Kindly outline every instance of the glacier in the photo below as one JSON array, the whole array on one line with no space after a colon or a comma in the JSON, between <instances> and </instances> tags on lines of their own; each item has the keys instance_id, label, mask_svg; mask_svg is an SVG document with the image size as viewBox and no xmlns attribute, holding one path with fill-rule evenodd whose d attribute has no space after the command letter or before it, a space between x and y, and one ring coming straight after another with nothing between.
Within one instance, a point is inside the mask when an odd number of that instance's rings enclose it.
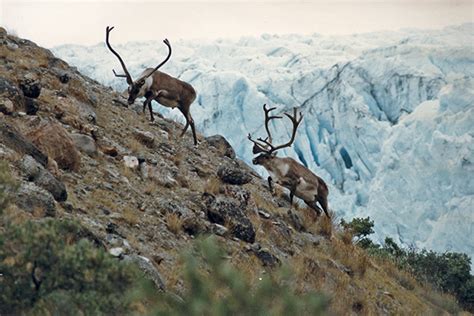
<instances>
[{"instance_id":1,"label":"glacier","mask_svg":"<svg viewBox=\"0 0 474 316\"><path fill-rule=\"evenodd\" d=\"M171 60L160 69L195 86L198 96L191 109L198 130L205 135L222 134L232 145L240 158L249 163L252 159L251 146L245 135L264 136L262 104L266 103L277 108L278 113L289 112L295 106L305 115L293 147L280 151L279 156L291 156L325 179L330 189L330 208L340 217L346 218L371 216L375 221L375 239L381 241L388 235L403 245L442 251L459 251L474 256L474 24L464 24L436 30L421 30L409 29L342 36L304 35L265 35L234 40L229 39L172 41L173 53ZM79 69L83 73L119 91L126 90L125 80L113 76L112 69L121 70L118 60L101 43L94 46L63 45L52 49L53 53ZM134 78L145 68L155 66L166 54L166 47L158 40L115 45ZM291 126L284 120L271 121L275 142L285 141L290 136ZM182 123L182 113L155 104L155 110Z\"/></svg>"}]
</instances>

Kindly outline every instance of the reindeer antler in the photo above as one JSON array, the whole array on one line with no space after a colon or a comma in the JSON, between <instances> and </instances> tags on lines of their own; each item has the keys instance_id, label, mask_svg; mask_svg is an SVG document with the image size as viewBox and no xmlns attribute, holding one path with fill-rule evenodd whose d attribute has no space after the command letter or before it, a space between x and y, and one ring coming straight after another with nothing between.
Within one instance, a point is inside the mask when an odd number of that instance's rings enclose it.
<instances>
[{"instance_id":1,"label":"reindeer antler","mask_svg":"<svg viewBox=\"0 0 474 316\"><path fill-rule=\"evenodd\" d=\"M252 140L250 133L248 135L249 140L254 143L253 153L255 154L261 152L269 153L270 154L280 149L285 148L291 146L295 139L297 129L303 118L303 116L300 112L299 119L298 116L297 108L294 108L293 117L287 113L283 114L288 117L292 123L292 134L290 140L286 143L281 145L275 146L272 143L272 139L270 131L268 126L268 122L273 119L278 119L283 117L279 116L270 116L269 114L274 108L267 109L265 103L263 107L265 114L265 128L267 132L268 137L264 139L260 138L256 140Z\"/></svg>"},{"instance_id":2,"label":"reindeer antler","mask_svg":"<svg viewBox=\"0 0 474 316\"><path fill-rule=\"evenodd\" d=\"M168 54L166 58L147 75L142 79L145 79L152 75L153 73L167 62L171 56L172 52L171 46L168 40L168 39L163 40L163 41L168 48Z\"/></svg>"},{"instance_id":3,"label":"reindeer antler","mask_svg":"<svg viewBox=\"0 0 474 316\"><path fill-rule=\"evenodd\" d=\"M117 74L114 69L113 71L116 77L125 77L129 85L133 83L132 77L131 76L126 67L124 62L121 57L112 47L109 42L109 38L110 32L115 28L113 27L107 26L106 29L106 42L107 46L109 49L119 60L125 73L126 74L120 75L122 74Z\"/></svg>"}]
</instances>

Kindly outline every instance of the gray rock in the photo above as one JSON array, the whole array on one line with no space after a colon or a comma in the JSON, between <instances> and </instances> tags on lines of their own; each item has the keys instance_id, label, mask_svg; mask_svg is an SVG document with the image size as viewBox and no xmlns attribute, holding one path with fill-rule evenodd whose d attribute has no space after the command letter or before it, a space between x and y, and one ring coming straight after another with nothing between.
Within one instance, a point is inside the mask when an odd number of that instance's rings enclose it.
<instances>
[{"instance_id":1,"label":"gray rock","mask_svg":"<svg viewBox=\"0 0 474 316\"><path fill-rule=\"evenodd\" d=\"M254 243L256 234L251 222L237 203L227 198L215 198L206 194L203 196L207 211L207 215L210 222L229 226L231 235L239 239L250 243Z\"/></svg>"},{"instance_id":2,"label":"gray rock","mask_svg":"<svg viewBox=\"0 0 474 316\"><path fill-rule=\"evenodd\" d=\"M12 114L14 111L15 110L13 102L11 100L7 99L3 100L4 99L0 100L0 112L1 112L8 115Z\"/></svg>"},{"instance_id":3,"label":"gray rock","mask_svg":"<svg viewBox=\"0 0 474 316\"><path fill-rule=\"evenodd\" d=\"M123 259L124 262L130 262L136 264L144 274L145 277L152 281L157 289L161 291L165 291L165 284L159 272L154 265L151 260L143 256L133 254L131 255L125 255Z\"/></svg>"},{"instance_id":4,"label":"gray rock","mask_svg":"<svg viewBox=\"0 0 474 316\"><path fill-rule=\"evenodd\" d=\"M305 231L305 227L304 227L302 219L295 213L291 211L291 208L287 213L289 220L289 221L291 224L295 229L295 230L300 232Z\"/></svg>"},{"instance_id":5,"label":"gray rock","mask_svg":"<svg viewBox=\"0 0 474 316\"><path fill-rule=\"evenodd\" d=\"M14 83L3 77L0 77L0 99L7 99L13 102L13 104L17 106L17 107L21 107L23 106L24 98L20 90L16 87L15 83Z\"/></svg>"},{"instance_id":6,"label":"gray rock","mask_svg":"<svg viewBox=\"0 0 474 316\"><path fill-rule=\"evenodd\" d=\"M274 255L270 253L268 249L262 248L263 249L255 250L254 252L258 259L259 258L263 265L272 268L281 265L281 261Z\"/></svg>"},{"instance_id":7,"label":"gray rock","mask_svg":"<svg viewBox=\"0 0 474 316\"><path fill-rule=\"evenodd\" d=\"M123 159L125 166L129 168L134 169L138 168L139 164L138 159L134 156L124 156Z\"/></svg>"},{"instance_id":8,"label":"gray rock","mask_svg":"<svg viewBox=\"0 0 474 316\"><path fill-rule=\"evenodd\" d=\"M316 246L320 244L320 243L326 239L323 236L315 235L314 235L310 233L304 232L299 235L304 244L310 244L314 246ZM295 239L296 242L299 239Z\"/></svg>"},{"instance_id":9,"label":"gray rock","mask_svg":"<svg viewBox=\"0 0 474 316\"><path fill-rule=\"evenodd\" d=\"M92 106L89 105L83 102L78 102L76 103L79 114L80 117L84 119L93 124L97 124L96 123L97 116Z\"/></svg>"},{"instance_id":10,"label":"gray rock","mask_svg":"<svg viewBox=\"0 0 474 316\"><path fill-rule=\"evenodd\" d=\"M83 152L92 157L96 156L98 152L96 143L92 137L83 134L73 133L70 136L74 143L77 148L82 152Z\"/></svg>"},{"instance_id":11,"label":"gray rock","mask_svg":"<svg viewBox=\"0 0 474 316\"><path fill-rule=\"evenodd\" d=\"M136 129L134 132L134 137L141 143L150 148L152 148L154 145L154 137L152 133L147 131L143 131Z\"/></svg>"},{"instance_id":12,"label":"gray rock","mask_svg":"<svg viewBox=\"0 0 474 316\"><path fill-rule=\"evenodd\" d=\"M29 155L26 155L20 160L19 165L20 169L24 174L27 177L28 181L34 181L39 175L42 170L44 170L44 167L35 160Z\"/></svg>"},{"instance_id":13,"label":"gray rock","mask_svg":"<svg viewBox=\"0 0 474 316\"><path fill-rule=\"evenodd\" d=\"M223 136L219 135L214 135L212 136L206 137L205 140L208 144L216 148L218 151L222 156L226 156L232 159L236 157L235 151L234 150L230 144Z\"/></svg>"},{"instance_id":14,"label":"gray rock","mask_svg":"<svg viewBox=\"0 0 474 316\"><path fill-rule=\"evenodd\" d=\"M16 194L16 202L17 206L28 212L34 212L41 211L44 216L50 216L54 217L56 214L56 209L53 197L49 192L39 187L35 184L30 182L23 182Z\"/></svg>"},{"instance_id":15,"label":"gray rock","mask_svg":"<svg viewBox=\"0 0 474 316\"><path fill-rule=\"evenodd\" d=\"M223 182L235 185L242 185L247 183L251 181L252 179L251 175L246 172L242 170L238 167L234 165L228 164L226 164L218 168L217 174L219 177Z\"/></svg>"},{"instance_id":16,"label":"gray rock","mask_svg":"<svg viewBox=\"0 0 474 316\"><path fill-rule=\"evenodd\" d=\"M116 257L120 257L125 254L125 250L121 247L115 247L108 250L108 251L112 256Z\"/></svg>"},{"instance_id":17,"label":"gray rock","mask_svg":"<svg viewBox=\"0 0 474 316\"><path fill-rule=\"evenodd\" d=\"M43 166L47 167L48 157L44 154L33 144L20 133L10 124L0 120L0 142L19 153L26 154L31 156Z\"/></svg>"},{"instance_id":18,"label":"gray rock","mask_svg":"<svg viewBox=\"0 0 474 316\"><path fill-rule=\"evenodd\" d=\"M217 235L221 236L225 236L229 230L224 226L216 223L213 223L211 226L211 232Z\"/></svg>"},{"instance_id":19,"label":"gray rock","mask_svg":"<svg viewBox=\"0 0 474 316\"><path fill-rule=\"evenodd\" d=\"M24 173L28 180L28 181L32 181L37 185L51 193L56 201L61 202L67 200L67 193L65 185L57 179L47 170L40 164L29 155L25 155L19 163L20 170Z\"/></svg>"},{"instance_id":20,"label":"gray rock","mask_svg":"<svg viewBox=\"0 0 474 316\"><path fill-rule=\"evenodd\" d=\"M259 207L258 212L259 216L263 218L268 219L271 217L271 214L260 208Z\"/></svg>"}]
</instances>

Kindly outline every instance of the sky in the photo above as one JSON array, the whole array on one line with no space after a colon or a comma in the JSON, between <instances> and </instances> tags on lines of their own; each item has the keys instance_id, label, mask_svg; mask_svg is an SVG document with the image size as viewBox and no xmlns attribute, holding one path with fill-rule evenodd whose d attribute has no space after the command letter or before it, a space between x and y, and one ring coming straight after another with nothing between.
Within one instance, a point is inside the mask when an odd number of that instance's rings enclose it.
<instances>
[{"instance_id":1,"label":"sky","mask_svg":"<svg viewBox=\"0 0 474 316\"><path fill-rule=\"evenodd\" d=\"M137 1L88 0L84 1L60 0L0 0L0 25L17 35L31 40L42 46L51 47L63 44L73 44L94 45L104 40L105 29L107 25L116 26L113 36L114 43L133 41L169 39L175 41L179 39L198 39L237 38L243 36L259 36L264 33L273 34L286 34L290 33L307 34L337 35L409 28L436 29L449 25L474 22L474 0L371 0L346 0L342 1L318 0L297 1L267 0L215 0L211 1L193 0L176 0L171 2L147 0Z\"/></svg>"}]
</instances>

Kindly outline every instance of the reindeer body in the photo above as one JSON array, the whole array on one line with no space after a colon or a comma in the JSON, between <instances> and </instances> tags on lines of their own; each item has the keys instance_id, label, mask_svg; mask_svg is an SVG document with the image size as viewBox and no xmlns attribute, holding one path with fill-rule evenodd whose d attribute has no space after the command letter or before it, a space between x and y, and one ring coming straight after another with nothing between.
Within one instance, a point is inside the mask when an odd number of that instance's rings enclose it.
<instances>
[{"instance_id":1,"label":"reindeer body","mask_svg":"<svg viewBox=\"0 0 474 316\"><path fill-rule=\"evenodd\" d=\"M175 78L158 70L156 70L151 76L147 77L136 98L142 97L146 97L148 92L155 91L156 93L154 100L166 107L173 108L185 107L191 104L196 99L196 93L193 87L188 83ZM148 68L141 73L138 80L143 78L153 71L153 68Z\"/></svg>"},{"instance_id":2,"label":"reindeer body","mask_svg":"<svg viewBox=\"0 0 474 316\"><path fill-rule=\"evenodd\" d=\"M144 97L146 98L143 104L143 113L148 105L152 122L154 119L151 103L154 100L160 104L170 108L178 108L183 114L186 120L186 124L181 134L182 137L190 125L193 134L194 144L197 145L197 139L194 122L190 112L190 106L196 97L196 93L193 87L189 84L157 70L168 61L171 55L171 47L169 42L166 38L164 42L168 48L168 56L159 64L154 68L148 68L143 71L137 80L133 80L124 62L118 53L112 47L109 42L109 37L110 33L114 27L106 27L106 44L110 51L117 57L121 64L125 74L118 74L113 71L116 77L126 78L128 85L128 104L133 104L138 97Z\"/></svg>"},{"instance_id":3,"label":"reindeer body","mask_svg":"<svg viewBox=\"0 0 474 316\"><path fill-rule=\"evenodd\" d=\"M272 181L290 190L290 202L292 203L294 196L302 199L305 203L319 214L321 213L321 208L317 205L318 201L325 213L329 218L327 198L329 193L327 185L323 180L308 169L293 159L289 157L282 158L267 154L261 154L253 160L254 164L262 165L268 172L270 176L268 179L270 190L273 190L272 185Z\"/></svg>"}]
</instances>

